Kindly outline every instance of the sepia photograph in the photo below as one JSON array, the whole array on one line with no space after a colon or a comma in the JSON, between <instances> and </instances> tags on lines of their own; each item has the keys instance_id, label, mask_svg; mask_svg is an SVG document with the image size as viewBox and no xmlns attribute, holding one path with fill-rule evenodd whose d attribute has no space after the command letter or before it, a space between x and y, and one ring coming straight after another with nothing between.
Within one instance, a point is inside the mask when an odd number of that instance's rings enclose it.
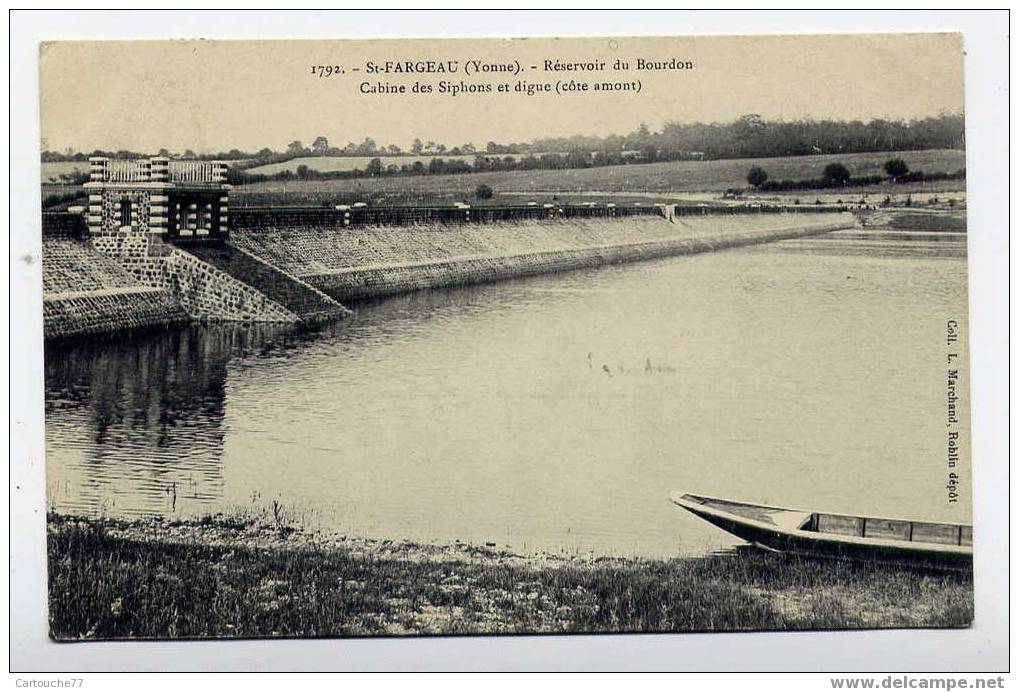
<instances>
[{"instance_id":1,"label":"sepia photograph","mask_svg":"<svg viewBox=\"0 0 1019 692\"><path fill-rule=\"evenodd\" d=\"M40 479L47 636L60 646L131 640L487 638L511 635L704 634L892 630L967 631L978 618L973 549L995 528L977 523L971 361L971 207L967 177L967 36L961 31L682 33L670 26L656 35L337 38L216 38L71 40L38 41L38 224L34 230L40 286Z\"/></svg>"},{"instance_id":2,"label":"sepia photograph","mask_svg":"<svg viewBox=\"0 0 1019 692\"><path fill-rule=\"evenodd\" d=\"M639 38L505 41L165 42L54 42L41 45L43 275L50 626L55 639L704 631L967 626L973 617L967 374L966 169L961 36L950 34ZM842 72L845 54L857 55L852 76Z\"/></svg>"}]
</instances>

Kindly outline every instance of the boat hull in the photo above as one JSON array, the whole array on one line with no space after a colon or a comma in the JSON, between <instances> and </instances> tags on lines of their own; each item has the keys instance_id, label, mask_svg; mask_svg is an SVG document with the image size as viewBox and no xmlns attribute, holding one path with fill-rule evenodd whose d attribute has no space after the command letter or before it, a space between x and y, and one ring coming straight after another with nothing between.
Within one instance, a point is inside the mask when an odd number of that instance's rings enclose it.
<instances>
[{"instance_id":1,"label":"boat hull","mask_svg":"<svg viewBox=\"0 0 1019 692\"><path fill-rule=\"evenodd\" d=\"M826 558L870 562L893 563L937 569L972 570L972 548L960 546L945 546L897 541L861 538L768 526L761 522L727 514L722 511L686 500L681 501L674 497L673 501L692 513L720 528L752 544L774 551Z\"/></svg>"}]
</instances>

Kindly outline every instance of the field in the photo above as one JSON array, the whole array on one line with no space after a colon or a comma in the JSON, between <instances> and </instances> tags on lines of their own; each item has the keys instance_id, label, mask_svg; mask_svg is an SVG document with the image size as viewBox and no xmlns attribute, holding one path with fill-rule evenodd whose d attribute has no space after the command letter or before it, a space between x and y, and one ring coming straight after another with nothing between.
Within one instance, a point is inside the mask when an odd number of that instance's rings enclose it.
<instances>
[{"instance_id":1,"label":"field","mask_svg":"<svg viewBox=\"0 0 1019 692\"><path fill-rule=\"evenodd\" d=\"M430 161L435 158L440 158L446 161L457 160L472 164L474 160L474 155L450 156L446 155L434 156L402 155L373 157L365 156L318 156L297 158L282 162L267 164L247 169L249 173L271 175L286 170L295 172L299 166L306 165L310 169L322 172L365 170L372 159L379 158L383 166L394 165L399 167L404 165L411 166L418 161L427 166Z\"/></svg>"},{"instance_id":2,"label":"field","mask_svg":"<svg viewBox=\"0 0 1019 692\"><path fill-rule=\"evenodd\" d=\"M90 165L88 161L58 161L56 162L43 162L41 165L41 175L43 183L50 182L59 182L61 175L77 172L84 172L88 171Z\"/></svg>"},{"instance_id":3,"label":"field","mask_svg":"<svg viewBox=\"0 0 1019 692\"><path fill-rule=\"evenodd\" d=\"M191 522L89 520L51 515L48 524L49 587L51 637L62 639L405 635L416 634L709 631L897 627L965 627L973 618L972 575L962 573L918 572L890 566L815 561L752 550L708 557L661 560L581 557L544 554L522 556L488 546L461 544L435 546L305 533L271 521L212 518Z\"/></svg>"},{"instance_id":4,"label":"field","mask_svg":"<svg viewBox=\"0 0 1019 692\"><path fill-rule=\"evenodd\" d=\"M965 152L957 150L918 151L711 161L688 161L564 170L534 170L442 175L400 176L322 181L272 181L234 187L230 198L235 206L298 205L320 206L361 201L382 205L448 205L465 200L473 204L510 205L537 202L581 203L585 201L627 203L635 202L704 201L715 199L728 188L746 188L745 173L753 164L763 167L772 179L802 179L818 177L826 164L837 160L846 164L855 176L882 174L882 163L895 156L903 158L912 169L928 172L951 172L965 167ZM910 194L916 200L965 190L965 180L948 180L931 183L890 184L840 190L771 192L762 197L789 200L797 197L805 204L819 198L824 203L837 203L839 198L856 199L865 195L890 196L901 202ZM322 164L364 168L368 157L310 157L271 165L274 171L316 162L320 170L330 170ZM87 166L87 162L52 162L43 164L43 183L66 172ZM81 190L64 185L43 184L43 195ZM494 197L480 202L473 193L481 183L493 188ZM411 163L416 160L427 161L429 157L383 157L384 163ZM271 166L264 166L248 170L259 173Z\"/></svg>"},{"instance_id":5,"label":"field","mask_svg":"<svg viewBox=\"0 0 1019 692\"><path fill-rule=\"evenodd\" d=\"M317 205L362 200L378 204L439 203L472 199L478 185L487 184L499 195L512 195L519 204L523 193L530 194L536 202L542 194L602 192L663 196L697 192L721 193L730 188L746 188L746 172L753 165L762 166L772 179L805 179L819 177L827 163L843 162L854 176L883 174L882 166L889 158L902 157L911 169L929 172L951 172L965 167L965 152L957 150L907 151L815 156L707 161L686 161L562 170L534 170L442 175L400 176L322 181L273 181L236 187L232 195L241 206L282 203ZM846 194L905 193L965 189L964 179L929 184L885 185L849 189ZM786 193L809 197L811 191Z\"/></svg>"}]
</instances>

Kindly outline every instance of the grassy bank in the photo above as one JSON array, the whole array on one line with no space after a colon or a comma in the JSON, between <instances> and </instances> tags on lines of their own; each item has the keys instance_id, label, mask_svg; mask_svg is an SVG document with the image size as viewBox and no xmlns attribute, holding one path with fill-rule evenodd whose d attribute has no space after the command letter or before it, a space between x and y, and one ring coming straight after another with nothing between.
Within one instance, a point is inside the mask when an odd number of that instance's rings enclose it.
<instances>
[{"instance_id":1,"label":"grassy bank","mask_svg":"<svg viewBox=\"0 0 1019 692\"><path fill-rule=\"evenodd\" d=\"M729 188L747 188L746 175L751 166L762 166L773 180L818 178L828 163L843 162L855 176L883 175L882 165L890 158L902 157L912 169L930 173L952 171L965 167L965 152L956 150L929 150L906 152L886 152L770 158L703 161L681 161L610 166L581 169L504 171L442 175L400 176L319 181L274 181L239 186L231 192L232 202L242 205L291 204L319 204L325 202L365 200L377 204L439 204L473 198L477 185L486 184L498 195L508 193L572 193L590 191L618 193L647 193L722 192ZM928 184L887 185L848 189L844 193L857 195L888 190L892 193L915 193L928 190L964 189L966 181L940 181ZM809 195L811 191L798 191L790 194Z\"/></svg>"},{"instance_id":2,"label":"grassy bank","mask_svg":"<svg viewBox=\"0 0 1019 692\"><path fill-rule=\"evenodd\" d=\"M731 630L965 626L972 620L972 581L968 575L916 572L885 566L813 561L753 551L701 558L658 560L610 558L589 559L544 554L524 557L492 548L460 544L443 546L323 536L257 522L219 519L191 522L89 520L50 515L48 543L51 635L57 639L118 638L405 635L410 634L720 631Z\"/></svg>"}]
</instances>

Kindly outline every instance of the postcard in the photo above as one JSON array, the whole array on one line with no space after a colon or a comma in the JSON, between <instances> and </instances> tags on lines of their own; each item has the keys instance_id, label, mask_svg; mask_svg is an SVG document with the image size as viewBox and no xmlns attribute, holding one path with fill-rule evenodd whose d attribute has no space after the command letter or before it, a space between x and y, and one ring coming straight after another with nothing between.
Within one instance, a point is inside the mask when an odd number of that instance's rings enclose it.
<instances>
[{"instance_id":1,"label":"postcard","mask_svg":"<svg viewBox=\"0 0 1019 692\"><path fill-rule=\"evenodd\" d=\"M467 39L53 41L40 44L42 245L49 622L55 640L693 632L968 627L974 618L963 37L952 33Z\"/></svg>"}]
</instances>

